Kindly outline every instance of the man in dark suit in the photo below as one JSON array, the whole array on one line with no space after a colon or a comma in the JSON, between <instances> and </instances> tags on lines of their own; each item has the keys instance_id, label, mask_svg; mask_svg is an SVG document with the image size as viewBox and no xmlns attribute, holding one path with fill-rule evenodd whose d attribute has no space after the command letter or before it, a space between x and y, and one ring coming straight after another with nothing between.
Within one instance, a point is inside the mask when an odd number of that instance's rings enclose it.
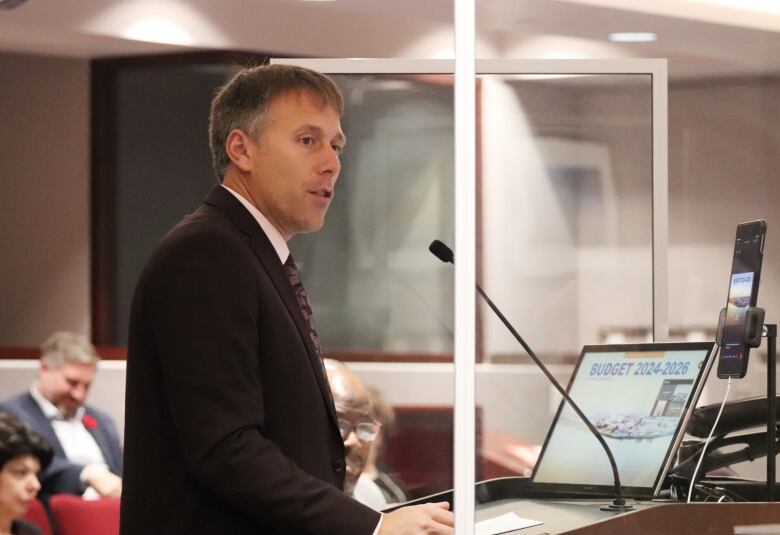
<instances>
[{"instance_id":1,"label":"man in dark suit","mask_svg":"<svg viewBox=\"0 0 780 535\"><path fill-rule=\"evenodd\" d=\"M242 70L218 93L211 106L210 139L214 166L220 181L201 206L166 235L151 256L137 284L131 314L128 353L124 492L122 498L121 527L123 535L170 534L293 534L452 533L452 516L445 503L405 508L383 516L342 493L345 468L344 451L310 306L285 241L299 233L318 230L323 224L340 168L339 155L346 141L339 123L343 105L339 90L328 77L306 69L280 65Z\"/></svg>"},{"instance_id":2,"label":"man in dark suit","mask_svg":"<svg viewBox=\"0 0 780 535\"><path fill-rule=\"evenodd\" d=\"M7 412L14 415L40 434L51 444L54 454L52 461L40 474L41 486L40 495L44 500L54 493L83 494L88 497L119 496L122 488L122 454L118 434L110 416L84 403L94 378L99 357L93 345L84 337L76 333L57 332L41 344L42 353L37 381L29 390L0 403L0 412Z\"/></svg>"}]
</instances>

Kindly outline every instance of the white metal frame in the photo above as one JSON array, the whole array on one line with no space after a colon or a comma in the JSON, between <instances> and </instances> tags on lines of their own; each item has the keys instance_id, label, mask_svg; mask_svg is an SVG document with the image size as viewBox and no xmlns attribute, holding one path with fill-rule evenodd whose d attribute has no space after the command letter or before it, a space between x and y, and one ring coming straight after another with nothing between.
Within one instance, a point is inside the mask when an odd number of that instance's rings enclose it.
<instances>
[{"instance_id":1,"label":"white metal frame","mask_svg":"<svg viewBox=\"0 0 780 535\"><path fill-rule=\"evenodd\" d=\"M475 289L476 275L476 121L475 0L455 0L454 26L455 32L455 78L454 82L455 158L455 247L458 256L455 266L455 328L454 351L455 375L454 396L454 474L453 505L455 513L455 534L473 533L475 510L475 469L476 345Z\"/></svg>"},{"instance_id":2,"label":"white metal frame","mask_svg":"<svg viewBox=\"0 0 780 535\"><path fill-rule=\"evenodd\" d=\"M569 74L573 75L614 74L625 74L650 75L652 82L652 191L653 312L653 338L656 342L669 340L668 282L668 86L667 59L617 59L597 60L593 59L561 60L520 60L477 60L477 74Z\"/></svg>"},{"instance_id":3,"label":"white metal frame","mask_svg":"<svg viewBox=\"0 0 780 535\"><path fill-rule=\"evenodd\" d=\"M456 0L456 60L352 59L319 59L281 58L271 62L294 64L330 74L455 74L455 247L458 259L455 270L455 414L454 503L457 534L472 534L474 529L475 437L475 238L475 159L476 149L475 74L648 74L652 80L652 173L653 327L654 341L668 340L668 148L667 61L662 59L594 60L474 60L474 23L473 0Z\"/></svg>"}]
</instances>

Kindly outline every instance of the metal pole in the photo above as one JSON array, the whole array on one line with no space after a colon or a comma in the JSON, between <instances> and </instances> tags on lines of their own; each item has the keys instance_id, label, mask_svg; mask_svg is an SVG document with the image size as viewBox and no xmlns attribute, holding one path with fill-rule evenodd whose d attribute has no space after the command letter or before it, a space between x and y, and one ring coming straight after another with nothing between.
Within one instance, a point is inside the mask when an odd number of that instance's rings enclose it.
<instances>
[{"instance_id":1,"label":"metal pole","mask_svg":"<svg viewBox=\"0 0 780 535\"><path fill-rule=\"evenodd\" d=\"M765 324L765 330L768 345L767 356L767 389L768 407L767 430L767 482L768 494L767 501L771 502L775 501L776 473L776 369L776 344L777 324Z\"/></svg>"},{"instance_id":2,"label":"metal pole","mask_svg":"<svg viewBox=\"0 0 780 535\"><path fill-rule=\"evenodd\" d=\"M475 326L476 227L475 223L476 159L475 25L476 0L454 0L455 16L455 81L454 85L455 109L455 247L460 259L455 267L455 335L454 358L455 375L454 454L454 494L455 534L460 535L473 535L475 511L475 369Z\"/></svg>"}]
</instances>

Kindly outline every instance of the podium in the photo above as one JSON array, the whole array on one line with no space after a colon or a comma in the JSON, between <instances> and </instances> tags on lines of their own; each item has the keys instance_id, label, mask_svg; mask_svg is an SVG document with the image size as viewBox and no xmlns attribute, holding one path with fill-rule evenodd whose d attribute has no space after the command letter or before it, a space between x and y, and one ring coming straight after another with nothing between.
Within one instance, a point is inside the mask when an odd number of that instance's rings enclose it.
<instances>
[{"instance_id":1,"label":"podium","mask_svg":"<svg viewBox=\"0 0 780 535\"><path fill-rule=\"evenodd\" d=\"M599 509L606 501L564 500L504 500L500 502L478 506L476 517L477 521L512 512L519 516L545 522L539 525L508 533L515 535L565 534L570 535L621 535L625 534L642 535L695 534L718 535L734 535L734 526L780 523L780 503L775 502L753 503L672 503L638 502L634 511L619 514L604 512Z\"/></svg>"},{"instance_id":2,"label":"podium","mask_svg":"<svg viewBox=\"0 0 780 535\"><path fill-rule=\"evenodd\" d=\"M594 499L570 499L547 493L534 492L529 487L527 478L517 477L505 477L479 482L475 486L476 521L484 520L512 512L521 517L543 522L542 524L507 533L514 535L625 535L668 535L672 534L713 535L734 535L734 526L744 526L764 524L780 524L780 502L685 503L657 501L630 501L636 509L625 513L616 513L600 510L601 506L611 502L610 498ZM409 502L384 510L388 512L404 505L443 501L453 502L453 494L451 490Z\"/></svg>"}]
</instances>

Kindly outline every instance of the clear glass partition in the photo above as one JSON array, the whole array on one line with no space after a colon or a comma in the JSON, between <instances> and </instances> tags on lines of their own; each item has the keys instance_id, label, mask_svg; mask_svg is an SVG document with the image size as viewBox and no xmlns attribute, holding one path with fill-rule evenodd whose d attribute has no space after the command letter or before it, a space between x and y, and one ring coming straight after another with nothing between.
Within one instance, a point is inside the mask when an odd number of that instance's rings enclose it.
<instances>
[{"instance_id":1,"label":"clear glass partition","mask_svg":"<svg viewBox=\"0 0 780 535\"><path fill-rule=\"evenodd\" d=\"M451 354L453 339L452 267L441 263L427 251L431 240L440 239L451 243L454 233L453 192L453 92L451 75L341 75L332 76L344 93L346 110L341 123L348 139L337 190L325 227L319 233L297 237L290 243L307 277L325 347L337 352L367 356L385 354L392 360L414 360L421 355L447 357Z\"/></svg>"},{"instance_id":2,"label":"clear glass partition","mask_svg":"<svg viewBox=\"0 0 780 535\"><path fill-rule=\"evenodd\" d=\"M410 498L451 488L453 441L473 441L477 480L501 476L527 474L548 427L559 398L486 306L476 304L476 437L453 436L454 399L453 376L453 270L427 253L428 244L435 238L454 245L454 128L452 63L433 71L403 61L405 68L387 69L388 60L291 60L330 73L344 91L347 109L342 122L349 140L337 194L325 228L316 236L296 238L290 245L301 262L319 320L326 352L344 357L365 383L376 388L406 423L417 422L404 447L427 465L427 473L409 471L408 460L383 454L385 469L405 476ZM476 260L478 281L564 383L581 346L587 343L652 340L665 320L666 209L665 134L665 66L660 61L559 63L530 61L531 70L483 68L477 78Z\"/></svg>"},{"instance_id":3,"label":"clear glass partition","mask_svg":"<svg viewBox=\"0 0 780 535\"><path fill-rule=\"evenodd\" d=\"M342 360L373 392L377 418L384 424L381 444L371 446L378 452L377 466L409 500L453 488L454 446L453 331L454 314L453 267L439 261L427 249L435 238L452 244L454 236L454 154L453 75L422 72L347 73L319 68L332 76L344 93L345 107L342 124L348 140L336 193L324 228L316 234L296 236L289 244L300 267L314 308L326 356ZM366 498L363 487L358 487L359 497Z\"/></svg>"},{"instance_id":4,"label":"clear glass partition","mask_svg":"<svg viewBox=\"0 0 780 535\"><path fill-rule=\"evenodd\" d=\"M652 113L652 80L650 74L534 75L481 75L482 197L481 209L482 281L504 311L528 337L537 353L552 362L571 362L585 343L653 340ZM524 352L505 329L484 311L484 351L487 362L517 362Z\"/></svg>"},{"instance_id":5,"label":"clear glass partition","mask_svg":"<svg viewBox=\"0 0 780 535\"><path fill-rule=\"evenodd\" d=\"M564 385L572 367L584 344L652 341L654 324L653 223L653 77L651 73L563 75L480 74L481 202L479 206L480 280L486 292ZM477 404L482 413L482 478L530 474L560 398L502 323L482 303L480 313L483 363L477 367Z\"/></svg>"},{"instance_id":6,"label":"clear glass partition","mask_svg":"<svg viewBox=\"0 0 780 535\"><path fill-rule=\"evenodd\" d=\"M584 344L664 340L667 328L666 291L666 71L664 62L503 62L497 61L478 70L480 149L478 223L478 278L488 294L564 386ZM482 416L475 448L480 452L480 479L530 475L561 398L494 313L481 302L478 318L481 337L476 374L476 404ZM495 514L491 507L478 509L476 520Z\"/></svg>"}]
</instances>

